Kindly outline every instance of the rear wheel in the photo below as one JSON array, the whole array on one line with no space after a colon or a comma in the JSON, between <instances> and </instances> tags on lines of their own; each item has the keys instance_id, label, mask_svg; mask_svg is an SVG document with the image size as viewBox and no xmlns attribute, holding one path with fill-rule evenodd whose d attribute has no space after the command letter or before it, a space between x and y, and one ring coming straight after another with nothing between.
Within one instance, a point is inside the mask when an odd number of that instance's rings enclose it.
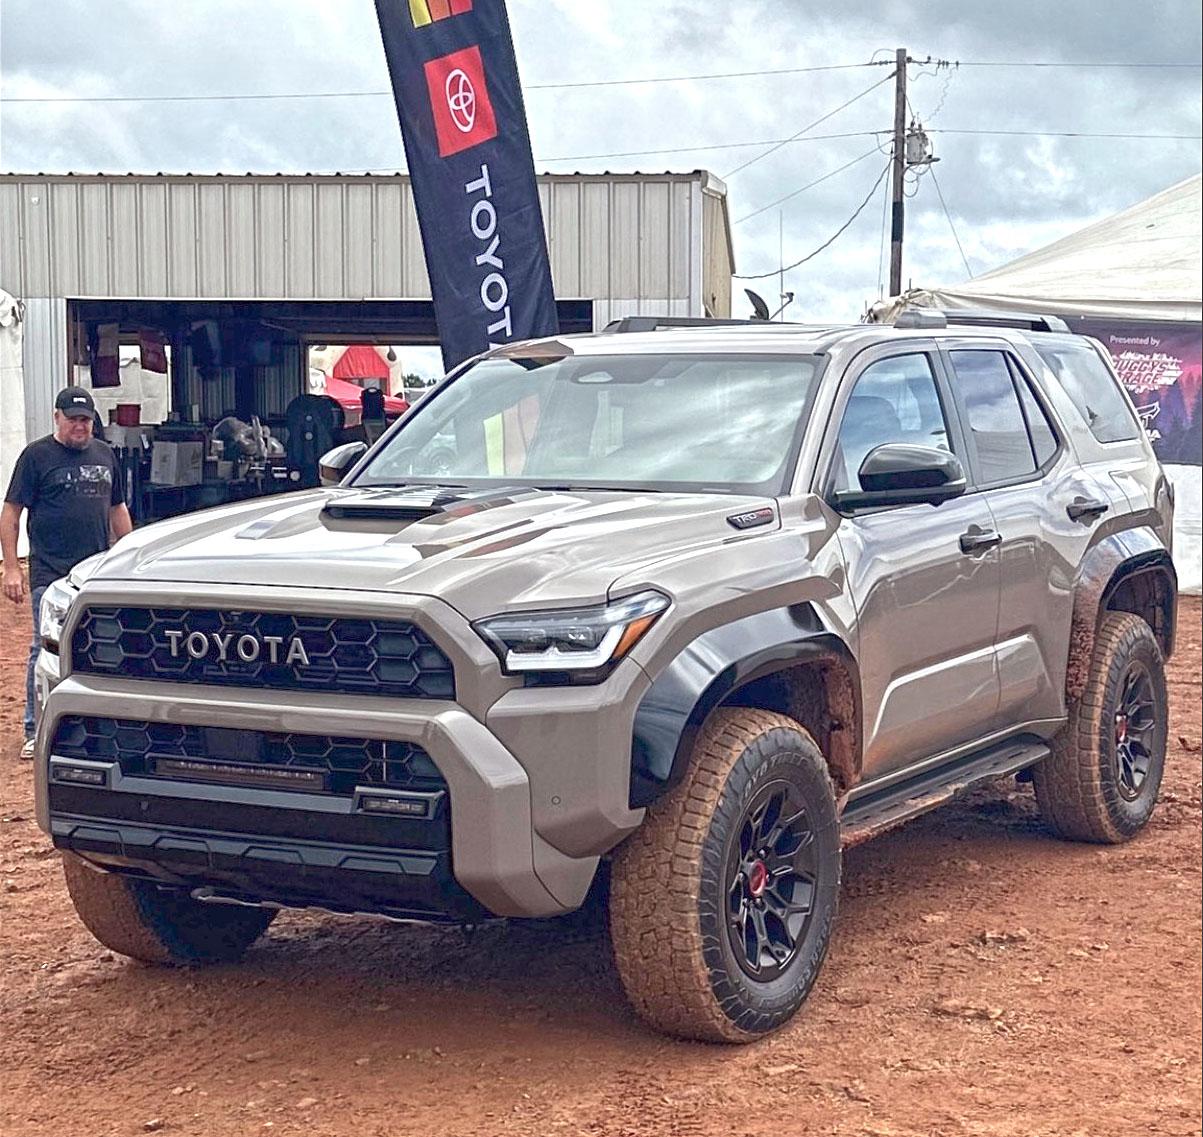
<instances>
[{"instance_id":1,"label":"rear wheel","mask_svg":"<svg viewBox=\"0 0 1203 1137\"><path fill-rule=\"evenodd\" d=\"M63 853L63 866L68 891L78 916L95 938L113 951L152 964L200 964L237 960L269 925L275 915L275 910L197 902L183 891L161 887L151 882L96 870L74 854Z\"/></svg>"},{"instance_id":2,"label":"rear wheel","mask_svg":"<svg viewBox=\"0 0 1203 1137\"><path fill-rule=\"evenodd\" d=\"M1168 705L1163 660L1159 646L1147 622L1132 614L1112 611L1103 617L1096 638L1090 673L1084 694L1070 707L1069 720L1055 741L1053 754L1033 769L1033 784L1042 815L1059 834L1070 839L1114 844L1128 840L1146 825L1156 804L1164 767L1168 722Z\"/></svg>"},{"instance_id":3,"label":"rear wheel","mask_svg":"<svg viewBox=\"0 0 1203 1137\"><path fill-rule=\"evenodd\" d=\"M644 823L616 853L611 880L611 933L620 977L637 1012L654 1027L685 1038L745 1043L785 1025L804 1002L827 951L837 904L841 859L835 797L825 761L813 738L793 719L761 710L732 708L716 711L700 733L685 780L649 811Z\"/></svg>"}]
</instances>

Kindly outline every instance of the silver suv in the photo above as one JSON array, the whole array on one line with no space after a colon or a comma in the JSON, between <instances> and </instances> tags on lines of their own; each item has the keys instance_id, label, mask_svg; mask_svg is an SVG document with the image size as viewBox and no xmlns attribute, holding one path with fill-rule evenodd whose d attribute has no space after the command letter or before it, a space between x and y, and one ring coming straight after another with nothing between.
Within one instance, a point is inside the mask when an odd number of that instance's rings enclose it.
<instances>
[{"instance_id":1,"label":"silver suv","mask_svg":"<svg viewBox=\"0 0 1203 1137\"><path fill-rule=\"evenodd\" d=\"M80 917L103 944L140 960L193 963L237 957L283 907L313 907L430 922L552 916L576 910L608 873L610 926L618 969L634 1007L654 1026L683 1037L746 1042L782 1026L803 1003L827 950L840 886L841 848L914 816L976 781L1011 774L1030 780L1050 828L1071 839L1119 843L1147 824L1162 776L1168 722L1163 662L1172 649L1177 585L1171 558L1172 493L1102 348L1051 319L904 313L896 325L828 327L627 319L599 334L500 347L456 372L370 449L344 446L326 456L324 488L209 510L141 529L52 588L45 598L37 768L37 819L63 853L67 884Z\"/></svg>"}]
</instances>

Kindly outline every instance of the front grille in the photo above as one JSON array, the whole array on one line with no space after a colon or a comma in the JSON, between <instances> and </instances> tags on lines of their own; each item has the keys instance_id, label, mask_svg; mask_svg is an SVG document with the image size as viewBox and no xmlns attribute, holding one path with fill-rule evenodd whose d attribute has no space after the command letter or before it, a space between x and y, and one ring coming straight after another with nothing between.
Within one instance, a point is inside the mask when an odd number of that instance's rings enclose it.
<instances>
[{"instance_id":1,"label":"front grille","mask_svg":"<svg viewBox=\"0 0 1203 1137\"><path fill-rule=\"evenodd\" d=\"M92 607L85 611L72 637L72 669L93 674L204 684L396 696L405 698L452 699L455 693L453 668L448 658L419 628L407 621L302 616L283 613L226 612L221 610L123 607Z\"/></svg>"},{"instance_id":2,"label":"front grille","mask_svg":"<svg viewBox=\"0 0 1203 1137\"><path fill-rule=\"evenodd\" d=\"M446 789L445 781L425 751L412 743L321 735L248 731L133 720L75 716L66 716L58 724L51 752L62 757L118 762L124 775L155 776L157 760L209 763L222 769L252 771L278 769L319 774L320 785L312 788L349 797L358 785L427 793Z\"/></svg>"}]
</instances>

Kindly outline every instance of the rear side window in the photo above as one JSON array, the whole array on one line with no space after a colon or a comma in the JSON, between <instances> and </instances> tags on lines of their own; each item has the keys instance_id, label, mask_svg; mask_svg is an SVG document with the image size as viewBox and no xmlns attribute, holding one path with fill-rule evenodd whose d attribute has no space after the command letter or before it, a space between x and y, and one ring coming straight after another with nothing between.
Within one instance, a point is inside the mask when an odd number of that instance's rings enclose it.
<instances>
[{"instance_id":1,"label":"rear side window","mask_svg":"<svg viewBox=\"0 0 1203 1137\"><path fill-rule=\"evenodd\" d=\"M1037 467L1042 467L1057 453L1058 441L1047 416L1031 388L1029 383L1012 361L1013 377L1018 388L1028 426Z\"/></svg>"},{"instance_id":2,"label":"rear side window","mask_svg":"<svg viewBox=\"0 0 1203 1137\"><path fill-rule=\"evenodd\" d=\"M1036 342L1034 346L1046 364L1053 372L1083 417L1095 438L1104 443L1134 440L1139 437L1140 427L1115 379L1092 345L1085 342Z\"/></svg>"},{"instance_id":3,"label":"rear side window","mask_svg":"<svg viewBox=\"0 0 1203 1137\"><path fill-rule=\"evenodd\" d=\"M1006 357L999 351L975 350L949 352L956 379L956 385L966 410L970 435L977 455L981 481L986 485L1032 477L1040 466L1017 390ZM1047 430L1047 422L1041 414L1040 421Z\"/></svg>"}]
</instances>

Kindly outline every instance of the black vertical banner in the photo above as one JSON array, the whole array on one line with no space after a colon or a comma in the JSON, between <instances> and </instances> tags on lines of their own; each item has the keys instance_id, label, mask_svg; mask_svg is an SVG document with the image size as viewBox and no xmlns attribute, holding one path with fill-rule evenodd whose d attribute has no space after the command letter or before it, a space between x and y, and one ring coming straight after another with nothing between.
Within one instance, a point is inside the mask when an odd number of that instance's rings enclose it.
<instances>
[{"instance_id":1,"label":"black vertical banner","mask_svg":"<svg viewBox=\"0 0 1203 1137\"><path fill-rule=\"evenodd\" d=\"M520 84L504 0L375 0L400 123L434 302L444 363L448 369L491 345L556 333L558 327L547 249Z\"/></svg>"}]
</instances>

